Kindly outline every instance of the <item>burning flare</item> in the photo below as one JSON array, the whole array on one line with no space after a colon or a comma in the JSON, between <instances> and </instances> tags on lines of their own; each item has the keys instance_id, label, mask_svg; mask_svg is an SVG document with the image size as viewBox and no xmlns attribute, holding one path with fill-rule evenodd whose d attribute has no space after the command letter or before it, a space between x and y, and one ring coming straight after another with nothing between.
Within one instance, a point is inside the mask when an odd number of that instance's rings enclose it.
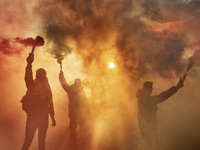
<instances>
[{"instance_id":1,"label":"burning flare","mask_svg":"<svg viewBox=\"0 0 200 150\"><path fill-rule=\"evenodd\" d=\"M193 55L189 58L189 63L185 74L183 78L183 83L186 78L188 73L188 72L193 66L193 65L199 61L200 59L200 49L197 49L199 50L194 51Z\"/></svg>"},{"instance_id":2,"label":"burning flare","mask_svg":"<svg viewBox=\"0 0 200 150\"><path fill-rule=\"evenodd\" d=\"M38 46L43 46L44 44L44 38L40 36L37 36L34 41L34 45L33 45L31 53L33 54L34 52L35 47Z\"/></svg>"}]
</instances>

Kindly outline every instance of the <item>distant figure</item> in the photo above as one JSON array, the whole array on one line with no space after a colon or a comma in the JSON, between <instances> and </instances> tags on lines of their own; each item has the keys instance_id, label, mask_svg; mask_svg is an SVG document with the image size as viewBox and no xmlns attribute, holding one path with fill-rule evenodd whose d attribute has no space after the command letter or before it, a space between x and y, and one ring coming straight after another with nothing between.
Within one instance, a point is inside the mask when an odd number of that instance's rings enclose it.
<instances>
[{"instance_id":1,"label":"distant figure","mask_svg":"<svg viewBox=\"0 0 200 150\"><path fill-rule=\"evenodd\" d=\"M74 84L70 85L66 82L64 75L62 70L61 69L59 76L60 82L64 90L67 92L69 101L68 109L69 109L68 115L70 120L69 131L70 129L70 140L75 150L77 146L76 144L77 140L76 128L77 130L78 125L80 125L80 128L84 128L86 120L87 106L87 100L86 95L82 86L81 85L81 80L79 79L75 79Z\"/></svg>"},{"instance_id":2,"label":"distant figure","mask_svg":"<svg viewBox=\"0 0 200 150\"><path fill-rule=\"evenodd\" d=\"M138 119L140 132L141 136L144 141L145 147L146 150L159 150L159 146L157 132L157 119L156 114L158 109L156 105L166 100L178 91L178 89L184 86L183 84L183 80L181 77L177 85L172 87L166 91L158 95L152 96L151 96L153 88L153 82L145 82L142 89L139 89L136 96L137 96L138 102Z\"/></svg>"},{"instance_id":3,"label":"distant figure","mask_svg":"<svg viewBox=\"0 0 200 150\"><path fill-rule=\"evenodd\" d=\"M36 129L38 129L38 134L39 150L45 150L45 141L48 125L48 115L50 114L52 122L52 127L56 126L56 122L54 118L54 110L52 98L52 93L46 76L46 72L45 70L41 68L36 71L36 78L37 79L33 80L32 69L32 63L34 59L34 55L30 53L26 60L28 64L27 65L25 75L25 81L27 89L28 89L25 95L21 100L22 104L22 109L27 113L27 117L25 135L25 140L23 145L22 150L28 150L33 140Z\"/></svg>"}]
</instances>

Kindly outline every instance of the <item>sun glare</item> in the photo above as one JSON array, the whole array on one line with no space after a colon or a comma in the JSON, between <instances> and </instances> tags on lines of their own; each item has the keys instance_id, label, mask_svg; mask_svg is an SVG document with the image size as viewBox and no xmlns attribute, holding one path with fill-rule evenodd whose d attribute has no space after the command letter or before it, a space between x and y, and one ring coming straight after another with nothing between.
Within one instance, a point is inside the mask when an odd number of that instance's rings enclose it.
<instances>
[{"instance_id":1,"label":"sun glare","mask_svg":"<svg viewBox=\"0 0 200 150\"><path fill-rule=\"evenodd\" d=\"M115 68L115 64L112 62L109 63L109 68Z\"/></svg>"}]
</instances>

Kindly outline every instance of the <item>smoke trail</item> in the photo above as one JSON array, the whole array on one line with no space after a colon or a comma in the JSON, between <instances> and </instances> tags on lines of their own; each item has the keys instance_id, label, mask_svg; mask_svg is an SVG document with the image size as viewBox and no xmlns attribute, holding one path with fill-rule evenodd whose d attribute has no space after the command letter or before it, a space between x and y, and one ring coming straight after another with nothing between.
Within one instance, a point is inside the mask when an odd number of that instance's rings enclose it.
<instances>
[{"instance_id":1,"label":"smoke trail","mask_svg":"<svg viewBox=\"0 0 200 150\"><path fill-rule=\"evenodd\" d=\"M23 38L18 37L14 39L17 41L15 42L17 42L24 45L25 46L33 46L35 41L33 38L21 39Z\"/></svg>"},{"instance_id":2,"label":"smoke trail","mask_svg":"<svg viewBox=\"0 0 200 150\"><path fill-rule=\"evenodd\" d=\"M0 39L0 52L1 52L5 55L10 55L17 54L17 55L21 54L22 50L22 48L17 47L16 44L15 40L5 39Z\"/></svg>"},{"instance_id":3,"label":"smoke trail","mask_svg":"<svg viewBox=\"0 0 200 150\"><path fill-rule=\"evenodd\" d=\"M51 52L55 55L54 57L59 61L57 62L61 62L67 54L71 52L71 48L67 45L66 39L67 35L66 31L59 26L57 25L52 24L54 25L50 25L46 27L46 31L47 39L51 42L53 43L52 51Z\"/></svg>"},{"instance_id":4,"label":"smoke trail","mask_svg":"<svg viewBox=\"0 0 200 150\"><path fill-rule=\"evenodd\" d=\"M38 35L35 39L31 38L29 38L23 39L19 37L15 38L16 42L21 44L25 46L25 47L30 46L34 46L32 45L39 46L43 46L44 44L44 38L43 38L39 36Z\"/></svg>"},{"instance_id":5,"label":"smoke trail","mask_svg":"<svg viewBox=\"0 0 200 150\"><path fill-rule=\"evenodd\" d=\"M140 19L142 17L157 21L167 20L168 18L164 15L159 7L158 1L142 1L134 2L130 0L122 1L121 0L115 1L101 1L101 3L96 1L75 1L71 2L67 1L49 2L45 1L41 1L40 6L49 6L42 10L37 10L43 18L45 25L44 29L46 33L47 40L53 43L51 53L60 61L68 54L72 51L69 40L74 42L76 51L81 55L87 65L92 61L99 61L102 54L108 51L105 47L101 46L108 43L109 39L113 39L112 35L116 39L111 41L114 49L116 49L119 55L115 60L119 60L119 64L125 72L133 73L136 67L141 72L153 72L165 78L172 77L179 74L184 69L184 64L182 64L181 57L187 44L186 36L182 35L177 35L175 36L169 32L161 35L160 41L155 41L154 33L151 31L149 26L143 23Z\"/></svg>"},{"instance_id":6,"label":"smoke trail","mask_svg":"<svg viewBox=\"0 0 200 150\"><path fill-rule=\"evenodd\" d=\"M195 50L193 54L189 59L189 64L188 65L187 72L190 70L193 65L199 61L200 61L200 50L198 49L199 50Z\"/></svg>"},{"instance_id":7,"label":"smoke trail","mask_svg":"<svg viewBox=\"0 0 200 150\"><path fill-rule=\"evenodd\" d=\"M21 53L24 49L23 45L24 46L27 47L31 46L32 47L35 43L35 39L31 38L27 38L25 39L18 37L14 38L16 39L0 39L0 52L1 52L5 55L17 55L21 54ZM42 38L37 42L36 46L43 46L44 44L44 39Z\"/></svg>"}]
</instances>

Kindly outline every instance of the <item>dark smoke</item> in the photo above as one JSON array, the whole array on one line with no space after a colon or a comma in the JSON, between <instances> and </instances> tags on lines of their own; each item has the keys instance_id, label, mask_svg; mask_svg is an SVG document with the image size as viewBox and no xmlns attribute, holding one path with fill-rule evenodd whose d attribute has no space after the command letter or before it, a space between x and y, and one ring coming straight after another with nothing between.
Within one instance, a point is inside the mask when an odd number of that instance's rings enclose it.
<instances>
[{"instance_id":1,"label":"dark smoke","mask_svg":"<svg viewBox=\"0 0 200 150\"><path fill-rule=\"evenodd\" d=\"M163 77L173 77L171 76L175 73L177 75L181 74L185 66L182 62L181 60L181 56L183 55L184 50L186 46L186 40L184 36L174 35L165 35L164 40L163 39L164 44L162 45L155 43L156 44L155 47L158 46L158 51L154 50L157 52L154 55L154 56L151 61L153 71L159 74Z\"/></svg>"},{"instance_id":2,"label":"dark smoke","mask_svg":"<svg viewBox=\"0 0 200 150\"><path fill-rule=\"evenodd\" d=\"M150 29L150 27L141 21L141 17L154 21L161 22L169 21L170 19L161 9L158 1L149 0L139 1L135 2L131 0L126 0L124 1L120 0L116 1L112 0L108 1L105 0L100 2L96 0L92 1L91 0L83 1L71 1L65 0L49 2L45 0L40 2L40 6L45 6L43 10L36 9L43 18L45 26L44 27L47 40L53 45L51 51L55 58L60 61L72 51L69 40L74 41L78 52L85 61L86 65L92 61L99 61L101 54L108 50L101 47L110 40L112 36L116 35L116 42L112 45L117 48L117 50L120 55L117 59L121 61L120 66L126 72L132 73L135 69L147 72L153 72L165 78L172 77L174 74L179 75L183 70L185 64L182 64L182 59L181 57L187 44L186 36L182 34L174 35L167 31L161 35L159 41L155 39L154 33Z\"/></svg>"},{"instance_id":3,"label":"dark smoke","mask_svg":"<svg viewBox=\"0 0 200 150\"><path fill-rule=\"evenodd\" d=\"M160 75L162 77L166 78L170 78L177 74L177 76L183 71L185 63L183 65L182 56L183 54L188 42L187 35L178 33L176 34L172 34L171 31L167 31L167 30L157 34L158 39L156 39L155 34L149 29L150 27L136 19L131 19L127 22L124 22L124 26L120 29L120 35L117 42L118 48L122 55L126 66L128 63L128 68L134 68L134 64L138 64L137 70L142 70L139 72L149 72ZM144 10L140 15L140 17L144 17L155 22L165 22L171 19L163 12L159 6L158 1L144 1L142 5ZM129 64L131 60L132 64ZM124 44L124 49L123 47ZM138 54L138 59L137 57Z\"/></svg>"},{"instance_id":4,"label":"dark smoke","mask_svg":"<svg viewBox=\"0 0 200 150\"><path fill-rule=\"evenodd\" d=\"M62 27L58 25L52 24L54 25L49 25L46 27L46 31L47 39L54 44L53 45L51 52L55 55L53 56L59 61L57 62L61 62L67 54L71 52L71 48L67 45L66 39L67 37L67 33L68 32L64 31L68 29L62 29Z\"/></svg>"},{"instance_id":5,"label":"dark smoke","mask_svg":"<svg viewBox=\"0 0 200 150\"><path fill-rule=\"evenodd\" d=\"M145 0L142 2L142 6L144 9L142 16L143 14L143 16L155 21L162 22L167 20L166 16L162 13L161 8L159 6L159 1L157 0Z\"/></svg>"}]
</instances>

